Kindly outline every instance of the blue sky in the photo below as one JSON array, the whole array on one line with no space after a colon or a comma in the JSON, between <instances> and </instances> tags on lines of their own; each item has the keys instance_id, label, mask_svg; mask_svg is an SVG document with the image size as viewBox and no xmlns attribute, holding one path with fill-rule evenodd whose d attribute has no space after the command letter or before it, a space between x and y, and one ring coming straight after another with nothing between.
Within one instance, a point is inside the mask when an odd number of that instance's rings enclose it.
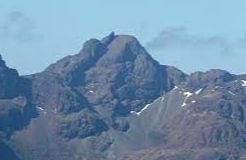
<instances>
[{"instance_id":1,"label":"blue sky","mask_svg":"<svg viewBox=\"0 0 246 160\"><path fill-rule=\"evenodd\" d=\"M130 34L136 36L139 40L147 49L153 57L163 64L173 65L188 73L198 70L204 71L213 68L219 68L228 70L234 73L246 73L246 67L244 62L246 58L245 51L246 47L246 23L245 19L246 11L246 0L240 0L153 0L149 1L137 0L126 0L122 1L112 0L72 0L68 1L54 0L44 0L40 1L26 0L0 0L0 51L7 62L10 66L18 69L21 74L28 74L41 71L49 64L69 54L76 54L81 48L85 40L92 38L101 38L113 31L119 34Z\"/></svg>"}]
</instances>

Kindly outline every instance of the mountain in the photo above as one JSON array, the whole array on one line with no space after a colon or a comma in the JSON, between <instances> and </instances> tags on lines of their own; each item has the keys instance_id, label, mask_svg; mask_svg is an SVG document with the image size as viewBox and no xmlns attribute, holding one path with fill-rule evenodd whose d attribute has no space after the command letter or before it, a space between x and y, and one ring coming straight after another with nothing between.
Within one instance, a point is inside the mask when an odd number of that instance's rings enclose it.
<instances>
[{"instance_id":1,"label":"mountain","mask_svg":"<svg viewBox=\"0 0 246 160\"><path fill-rule=\"evenodd\" d=\"M1 57L0 62L0 159L33 160L53 159L66 160L107 159L111 160L126 159L155 160L159 159L186 160L205 160L209 159L230 160L243 159L246 155L246 122L245 118L246 108L246 75L235 75L222 70L210 70L206 72L196 72L189 75L172 66L162 65L152 58L148 52L141 45L135 37L127 35L116 35L112 33L101 40L93 39L88 40L78 54L68 56L50 65L42 72L26 76L20 76L16 70L8 68Z\"/></svg>"}]
</instances>

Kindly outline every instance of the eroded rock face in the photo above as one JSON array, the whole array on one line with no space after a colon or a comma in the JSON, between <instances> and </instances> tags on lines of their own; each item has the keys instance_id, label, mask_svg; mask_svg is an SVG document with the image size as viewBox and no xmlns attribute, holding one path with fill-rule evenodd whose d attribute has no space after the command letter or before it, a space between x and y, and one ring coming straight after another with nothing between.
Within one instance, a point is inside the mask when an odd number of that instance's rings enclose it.
<instances>
[{"instance_id":1,"label":"eroded rock face","mask_svg":"<svg viewBox=\"0 0 246 160\"><path fill-rule=\"evenodd\" d=\"M23 130L27 126L28 126L32 118L33 118L37 115L34 107L31 103L32 95L31 85L31 81L19 76L17 70L13 69L7 67L1 56L0 57L0 159L17 160L20 158L16 154L13 147L12 147L7 144L12 135L16 132Z\"/></svg>"},{"instance_id":2,"label":"eroded rock face","mask_svg":"<svg viewBox=\"0 0 246 160\"><path fill-rule=\"evenodd\" d=\"M0 145L7 157L26 160L33 159L39 160L46 159L58 159L62 160L73 159L77 160L84 159L171 159L175 160L184 159L198 160L217 159L238 159L246 154L246 122L245 118L246 98L246 75L234 75L222 70L211 70L207 72L198 72L188 75L172 66L161 65L150 56L134 37L126 35L116 35L112 33L101 40L93 39L87 41L82 49L78 54L66 57L51 65L43 72L23 77L19 76L16 70L8 68L0 57ZM4 158L2 153L0 149L0 158Z\"/></svg>"},{"instance_id":3,"label":"eroded rock face","mask_svg":"<svg viewBox=\"0 0 246 160\"><path fill-rule=\"evenodd\" d=\"M78 111L79 107L73 104L68 104L72 101L78 105L85 104L87 99L87 106L106 106L111 109L112 114L123 116L128 114L130 110L139 110L145 104L150 102L162 94L167 88L166 84L161 80L165 80L164 73L161 69L166 67L160 65L154 60L150 56L134 37L121 35L120 36L112 34L100 41L93 38L85 43L83 48L78 55L66 57L63 59L48 67L44 72L37 75L33 75L34 96L36 99L37 103L47 103L47 106L60 107L59 101L63 101L62 104L66 101L70 101L65 105L72 111ZM79 102L76 97L81 97L84 96L86 100ZM61 95L65 92L68 93L67 97ZM45 97L45 95L52 95L55 97ZM61 109L61 112L68 112L65 110ZM47 91L52 93L46 94Z\"/></svg>"},{"instance_id":4,"label":"eroded rock face","mask_svg":"<svg viewBox=\"0 0 246 160\"><path fill-rule=\"evenodd\" d=\"M47 112L61 114L70 116L79 114L86 110L92 114L101 122L105 123L104 129L110 127L122 131L126 131L129 127L129 123L118 119L118 117L124 117L129 115L132 110L138 111L139 110L165 92L171 89L177 83L181 82L180 78L185 76L182 72L177 70L174 74L167 73L176 69L166 66L162 66L150 56L134 37L125 35L115 35L112 33L101 40L92 39L87 41L84 45L83 49L76 55L66 57L51 65L43 72L29 76L32 82L33 98L33 103L47 111ZM61 133L65 136L66 129L72 122L64 120ZM96 125L98 131L101 130L97 123L90 121L85 121L88 125L88 129L92 126ZM75 120L80 121L83 116ZM177 73L180 76L175 78Z\"/></svg>"},{"instance_id":5,"label":"eroded rock face","mask_svg":"<svg viewBox=\"0 0 246 160\"><path fill-rule=\"evenodd\" d=\"M64 137L68 139L79 138L84 138L90 136L97 136L101 134L103 132L108 130L108 127L103 120L99 119L96 115L86 110L83 111L73 115L70 115L61 120L61 125L59 126L58 133L59 134Z\"/></svg>"},{"instance_id":6,"label":"eroded rock face","mask_svg":"<svg viewBox=\"0 0 246 160\"><path fill-rule=\"evenodd\" d=\"M35 116L35 114L32 106L31 105L31 81L28 80L19 76L18 72L14 69L8 68L5 63L5 61L3 61L1 55L0 57L0 131L3 136L3 137L7 137L11 135L14 131L23 129L30 121L31 118Z\"/></svg>"},{"instance_id":7,"label":"eroded rock face","mask_svg":"<svg viewBox=\"0 0 246 160\"><path fill-rule=\"evenodd\" d=\"M24 80L19 77L18 73L15 69L11 69L6 66L5 61L2 60L2 57L0 57L0 89L1 87L0 94L0 98L3 99L8 99L16 97L22 95L20 94L24 94L23 90L25 89L25 84Z\"/></svg>"}]
</instances>

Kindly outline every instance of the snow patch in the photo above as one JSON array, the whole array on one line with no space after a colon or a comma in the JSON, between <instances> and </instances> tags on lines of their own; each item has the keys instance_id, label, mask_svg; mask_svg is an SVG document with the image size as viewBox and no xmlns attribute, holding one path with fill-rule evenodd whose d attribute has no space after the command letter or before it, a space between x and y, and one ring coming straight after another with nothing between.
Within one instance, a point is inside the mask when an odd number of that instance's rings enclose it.
<instances>
[{"instance_id":1,"label":"snow patch","mask_svg":"<svg viewBox=\"0 0 246 160\"><path fill-rule=\"evenodd\" d=\"M131 114L137 114L135 115L139 116L146 110L151 106L149 105L156 103L158 101L162 101L162 103L165 99L165 96L162 96L156 99L150 104L145 105L139 112L134 111L130 111Z\"/></svg>"},{"instance_id":2,"label":"snow patch","mask_svg":"<svg viewBox=\"0 0 246 160\"><path fill-rule=\"evenodd\" d=\"M192 101L190 102L192 103L196 103L196 101L194 100Z\"/></svg>"},{"instance_id":3,"label":"snow patch","mask_svg":"<svg viewBox=\"0 0 246 160\"><path fill-rule=\"evenodd\" d=\"M182 107L183 107L187 105L186 102L188 99L190 97L194 94L190 92L184 92L183 95L186 96L182 105Z\"/></svg>"},{"instance_id":4,"label":"snow patch","mask_svg":"<svg viewBox=\"0 0 246 160\"><path fill-rule=\"evenodd\" d=\"M45 110L41 107L35 107L38 109L42 111L43 111Z\"/></svg>"},{"instance_id":5,"label":"snow patch","mask_svg":"<svg viewBox=\"0 0 246 160\"><path fill-rule=\"evenodd\" d=\"M190 92L185 92L182 94L188 97L192 96L194 94Z\"/></svg>"},{"instance_id":6,"label":"snow patch","mask_svg":"<svg viewBox=\"0 0 246 160\"><path fill-rule=\"evenodd\" d=\"M162 103L165 99L164 95L162 98L161 96L161 98Z\"/></svg>"},{"instance_id":7,"label":"snow patch","mask_svg":"<svg viewBox=\"0 0 246 160\"><path fill-rule=\"evenodd\" d=\"M130 111L131 114L137 114L137 112L135 111Z\"/></svg>"},{"instance_id":8,"label":"snow patch","mask_svg":"<svg viewBox=\"0 0 246 160\"><path fill-rule=\"evenodd\" d=\"M232 95L237 95L231 91L228 91L228 93Z\"/></svg>"},{"instance_id":9,"label":"snow patch","mask_svg":"<svg viewBox=\"0 0 246 160\"><path fill-rule=\"evenodd\" d=\"M246 80L241 80L243 88L244 87L246 87Z\"/></svg>"},{"instance_id":10,"label":"snow patch","mask_svg":"<svg viewBox=\"0 0 246 160\"><path fill-rule=\"evenodd\" d=\"M195 92L196 95L199 95L203 89L203 88L200 89Z\"/></svg>"},{"instance_id":11,"label":"snow patch","mask_svg":"<svg viewBox=\"0 0 246 160\"><path fill-rule=\"evenodd\" d=\"M172 89L174 90L178 89L178 86L176 86Z\"/></svg>"},{"instance_id":12,"label":"snow patch","mask_svg":"<svg viewBox=\"0 0 246 160\"><path fill-rule=\"evenodd\" d=\"M94 91L90 90L89 91L90 93L94 93Z\"/></svg>"},{"instance_id":13,"label":"snow patch","mask_svg":"<svg viewBox=\"0 0 246 160\"><path fill-rule=\"evenodd\" d=\"M138 112L134 111L132 111L129 113L135 114L139 116L143 113L141 112L144 112L150 105L151 104L147 104L143 109Z\"/></svg>"}]
</instances>

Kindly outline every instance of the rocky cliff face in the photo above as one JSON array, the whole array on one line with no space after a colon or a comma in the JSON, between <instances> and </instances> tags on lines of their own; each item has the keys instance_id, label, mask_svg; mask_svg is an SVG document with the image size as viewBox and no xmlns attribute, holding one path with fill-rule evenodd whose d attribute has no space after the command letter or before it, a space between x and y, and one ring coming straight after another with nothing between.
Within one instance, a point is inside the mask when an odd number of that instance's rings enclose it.
<instances>
[{"instance_id":1,"label":"rocky cliff face","mask_svg":"<svg viewBox=\"0 0 246 160\"><path fill-rule=\"evenodd\" d=\"M31 99L32 95L31 86L31 81L28 80L19 76L17 71L13 69L8 68L0 56L0 107L1 105L0 114L0 131L3 135L8 136L15 130L23 128L28 122L32 115ZM34 112L33 115L34 117Z\"/></svg>"},{"instance_id":2,"label":"rocky cliff face","mask_svg":"<svg viewBox=\"0 0 246 160\"><path fill-rule=\"evenodd\" d=\"M112 33L101 40L94 39L88 40L78 54L66 57L47 67L43 72L23 77L19 76L16 70L10 69L6 66L4 61L0 59L0 150L0 157L4 159L59 159L63 160L70 159L167 159L239 159L244 156L246 143L245 117L246 99L246 75L234 75L222 70L211 70L207 72L198 72L188 75L172 66L161 65L150 56L134 37L125 35L116 35Z\"/></svg>"},{"instance_id":3,"label":"rocky cliff face","mask_svg":"<svg viewBox=\"0 0 246 160\"><path fill-rule=\"evenodd\" d=\"M34 92L35 101L47 101L48 105L55 107L57 105L59 111L65 113L78 111L84 107L81 104L88 106L97 106L111 109L108 111L120 116L126 116L130 110L140 110L143 105L152 101L167 90L165 75L162 69L165 68L153 59L134 37L121 35L120 36L112 34L100 41L93 39L90 40L85 43L83 48L76 56L69 56L51 65L42 73L33 76L34 90L38 90L36 95ZM69 96L63 96L58 94L66 92L57 90L61 85L61 90L66 88L68 90ZM45 97L47 91L42 88L49 89L55 97ZM61 106L65 103L59 104L59 101L66 101L67 98L68 103L74 102L76 104L68 104L65 106ZM48 104L55 100L57 100L54 104ZM41 95L43 90L44 96ZM75 97L79 97L80 101ZM59 95L62 99L59 100Z\"/></svg>"},{"instance_id":4,"label":"rocky cliff face","mask_svg":"<svg viewBox=\"0 0 246 160\"><path fill-rule=\"evenodd\" d=\"M31 87L31 81L28 80L19 76L17 71L13 69L8 68L0 55L0 155L1 159L10 159L8 160L19 159L11 147L6 143L15 132L24 129L36 115L35 110L31 103L32 94Z\"/></svg>"}]
</instances>

